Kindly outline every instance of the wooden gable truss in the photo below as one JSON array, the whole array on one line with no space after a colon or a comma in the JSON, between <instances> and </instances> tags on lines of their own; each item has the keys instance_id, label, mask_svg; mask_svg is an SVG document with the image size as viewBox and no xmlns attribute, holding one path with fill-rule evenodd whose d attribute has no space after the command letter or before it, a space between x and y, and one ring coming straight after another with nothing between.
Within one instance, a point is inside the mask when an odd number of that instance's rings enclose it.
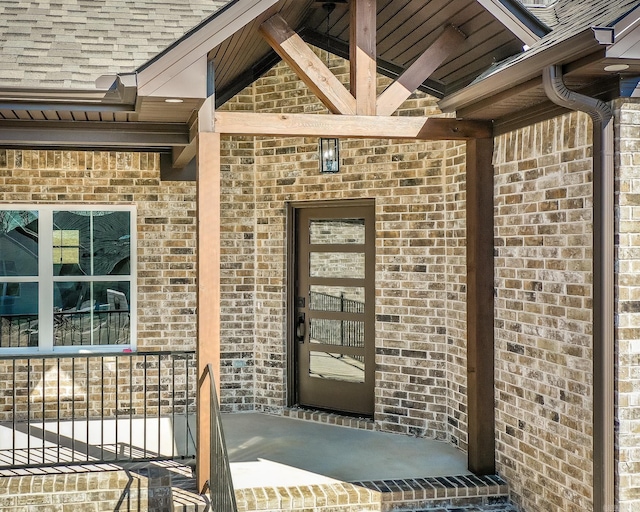
<instances>
[{"instance_id":1,"label":"wooden gable truss","mask_svg":"<svg viewBox=\"0 0 640 512\"><path fill-rule=\"evenodd\" d=\"M451 48L464 40L464 35L454 27L446 27L430 48L390 86L377 97L376 90L376 13L374 0L351 0L350 54L351 90L347 90L279 14L275 14L261 24L260 30L264 38L332 113L328 115L284 114L233 112L214 112L215 102L211 96L200 110L200 119L193 123L190 147L197 159L198 213L198 375L203 375L207 364L212 363L217 370L220 364L220 152L220 135L251 135L337 137L467 141L467 308L468 322L467 351L469 448L468 466L475 474L491 474L495 472L494 426L493 323L493 132L491 123L444 118L399 117L391 115L446 58ZM208 428L209 408L208 395L201 385L198 406L197 456L199 489L204 489L210 466Z\"/></svg>"}]
</instances>

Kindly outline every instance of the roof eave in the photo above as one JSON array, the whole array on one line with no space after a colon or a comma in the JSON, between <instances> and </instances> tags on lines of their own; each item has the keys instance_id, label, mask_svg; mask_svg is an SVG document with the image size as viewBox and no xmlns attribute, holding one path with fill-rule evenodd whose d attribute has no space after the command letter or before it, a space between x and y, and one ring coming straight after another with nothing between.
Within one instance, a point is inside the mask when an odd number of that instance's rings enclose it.
<instances>
[{"instance_id":1,"label":"roof eave","mask_svg":"<svg viewBox=\"0 0 640 512\"><path fill-rule=\"evenodd\" d=\"M138 92L140 96L179 96L195 98L207 98L207 56L212 49L246 25L262 15L280 1L278 0L245 0L241 2L237 0L216 11L213 15L166 50L142 66L137 70L138 80ZM205 80L198 80L204 74Z\"/></svg>"},{"instance_id":2,"label":"roof eave","mask_svg":"<svg viewBox=\"0 0 640 512\"><path fill-rule=\"evenodd\" d=\"M520 3L516 0L478 0L479 3L499 21L526 45L530 46L550 32L550 28L537 18Z\"/></svg>"},{"instance_id":3,"label":"roof eave","mask_svg":"<svg viewBox=\"0 0 640 512\"><path fill-rule=\"evenodd\" d=\"M560 64L566 64L581 58L598 49L600 45L595 38L592 29L587 29L575 36L547 49L534 54L529 58L525 58L514 64L498 71L475 83L440 100L439 107L444 112L454 112L478 102L484 100L527 81L541 76L543 69L551 65Z\"/></svg>"},{"instance_id":4,"label":"roof eave","mask_svg":"<svg viewBox=\"0 0 640 512\"><path fill-rule=\"evenodd\" d=\"M607 45L606 56L610 58L640 58L640 6L637 6L624 16L607 26L596 26L592 28L596 37L600 44Z\"/></svg>"}]
</instances>

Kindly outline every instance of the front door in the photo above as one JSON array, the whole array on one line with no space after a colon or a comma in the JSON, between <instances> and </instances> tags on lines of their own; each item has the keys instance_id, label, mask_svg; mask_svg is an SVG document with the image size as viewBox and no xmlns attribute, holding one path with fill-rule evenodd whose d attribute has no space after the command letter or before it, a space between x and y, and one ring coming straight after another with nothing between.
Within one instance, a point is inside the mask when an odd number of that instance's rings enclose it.
<instances>
[{"instance_id":1,"label":"front door","mask_svg":"<svg viewBox=\"0 0 640 512\"><path fill-rule=\"evenodd\" d=\"M375 218L373 205L342 206L324 206L295 209L296 271L293 323L297 401L299 405L336 411L372 416L374 404L375 352L375 319L374 310L375 288Z\"/></svg>"}]
</instances>

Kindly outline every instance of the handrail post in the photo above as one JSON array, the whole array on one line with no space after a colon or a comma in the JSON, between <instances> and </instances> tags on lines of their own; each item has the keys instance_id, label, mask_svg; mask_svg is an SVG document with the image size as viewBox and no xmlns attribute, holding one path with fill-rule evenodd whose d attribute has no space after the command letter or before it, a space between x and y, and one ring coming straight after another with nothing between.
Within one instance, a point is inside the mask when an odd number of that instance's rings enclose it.
<instances>
[{"instance_id":1,"label":"handrail post","mask_svg":"<svg viewBox=\"0 0 640 512\"><path fill-rule=\"evenodd\" d=\"M209 362L199 380L200 389L206 389L205 380L209 379L209 448L208 460L209 466L208 475L198 475L200 479L207 477L206 485L201 486L203 491L206 486L208 490L211 502L211 509L217 512L237 512L237 506L231 473L229 460L219 406L213 367Z\"/></svg>"}]
</instances>

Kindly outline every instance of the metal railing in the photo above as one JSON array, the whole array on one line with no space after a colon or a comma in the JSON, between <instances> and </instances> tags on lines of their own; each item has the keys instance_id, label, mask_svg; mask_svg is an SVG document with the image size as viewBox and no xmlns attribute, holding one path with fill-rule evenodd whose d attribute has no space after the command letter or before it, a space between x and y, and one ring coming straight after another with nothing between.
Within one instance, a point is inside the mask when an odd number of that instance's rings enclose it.
<instances>
[{"instance_id":1,"label":"metal railing","mask_svg":"<svg viewBox=\"0 0 640 512\"><path fill-rule=\"evenodd\" d=\"M0 356L0 469L9 469L76 464L193 459L195 455L193 428L196 406L196 364L194 351L154 352L55 355L30 355Z\"/></svg>"},{"instance_id":2,"label":"metal railing","mask_svg":"<svg viewBox=\"0 0 640 512\"><path fill-rule=\"evenodd\" d=\"M208 376L210 387L209 400L210 416L209 420L210 430L210 444L209 477L207 484L211 502L211 510L218 512L237 512L237 505L230 467L216 390L213 367L210 362L206 367L202 379L201 385L204 385L204 381Z\"/></svg>"}]
</instances>

